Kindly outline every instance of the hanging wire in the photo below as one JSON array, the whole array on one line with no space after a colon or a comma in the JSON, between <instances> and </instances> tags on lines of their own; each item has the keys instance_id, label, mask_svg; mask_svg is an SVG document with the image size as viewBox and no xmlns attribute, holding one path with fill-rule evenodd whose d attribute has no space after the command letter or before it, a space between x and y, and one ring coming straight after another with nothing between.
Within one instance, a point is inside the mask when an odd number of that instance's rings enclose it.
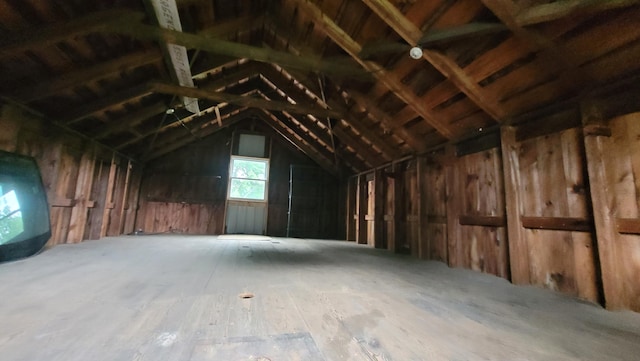
<instances>
[{"instance_id":1,"label":"hanging wire","mask_svg":"<svg viewBox=\"0 0 640 361\"><path fill-rule=\"evenodd\" d=\"M337 149L336 149L334 136L332 128L331 120L328 116L327 119L327 124L330 136L332 148L333 148L334 161L336 166L338 166L338 164ZM325 96L324 87L324 75L319 74L318 77L318 81L322 99L324 104L327 104Z\"/></svg>"}]
</instances>

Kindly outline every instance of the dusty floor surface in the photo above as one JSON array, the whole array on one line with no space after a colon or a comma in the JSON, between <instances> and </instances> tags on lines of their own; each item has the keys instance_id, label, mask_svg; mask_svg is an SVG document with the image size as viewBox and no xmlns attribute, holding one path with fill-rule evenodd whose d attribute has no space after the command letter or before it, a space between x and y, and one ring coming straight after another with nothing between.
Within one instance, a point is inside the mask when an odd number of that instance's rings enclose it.
<instances>
[{"instance_id":1,"label":"dusty floor surface","mask_svg":"<svg viewBox=\"0 0 640 361\"><path fill-rule=\"evenodd\" d=\"M345 242L231 237L130 236L55 247L29 259L0 265L0 360L14 360L263 360L619 360L640 360L640 313L612 312L546 290L514 286L501 279L461 269L449 269L442 263L421 261ZM241 299L242 293L252 293L254 298Z\"/></svg>"}]
</instances>

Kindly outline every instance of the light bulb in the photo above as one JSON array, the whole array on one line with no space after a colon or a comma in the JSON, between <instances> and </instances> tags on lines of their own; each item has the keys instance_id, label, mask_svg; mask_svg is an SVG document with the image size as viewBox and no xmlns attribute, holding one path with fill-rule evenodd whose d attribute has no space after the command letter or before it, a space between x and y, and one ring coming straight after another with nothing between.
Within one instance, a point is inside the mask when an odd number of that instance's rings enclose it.
<instances>
[{"instance_id":1,"label":"light bulb","mask_svg":"<svg viewBox=\"0 0 640 361\"><path fill-rule=\"evenodd\" d=\"M421 48L416 46L416 47L411 48L409 53L410 57L417 60L418 59L422 58L423 54L423 52Z\"/></svg>"}]
</instances>

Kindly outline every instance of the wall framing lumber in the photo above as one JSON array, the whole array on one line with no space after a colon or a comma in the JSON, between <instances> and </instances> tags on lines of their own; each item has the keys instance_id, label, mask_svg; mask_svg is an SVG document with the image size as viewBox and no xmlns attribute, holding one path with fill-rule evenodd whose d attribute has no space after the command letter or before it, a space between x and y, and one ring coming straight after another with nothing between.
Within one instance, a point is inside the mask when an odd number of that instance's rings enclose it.
<instances>
[{"instance_id":1,"label":"wall framing lumber","mask_svg":"<svg viewBox=\"0 0 640 361\"><path fill-rule=\"evenodd\" d=\"M511 126L504 126L501 130L502 157L504 174L505 194L505 200L510 266L511 281L515 284L530 284L529 259L527 241L521 221L521 216L523 212L523 204L522 195L520 192L522 182L520 174L519 155L519 149L516 139L516 128Z\"/></svg>"}]
</instances>

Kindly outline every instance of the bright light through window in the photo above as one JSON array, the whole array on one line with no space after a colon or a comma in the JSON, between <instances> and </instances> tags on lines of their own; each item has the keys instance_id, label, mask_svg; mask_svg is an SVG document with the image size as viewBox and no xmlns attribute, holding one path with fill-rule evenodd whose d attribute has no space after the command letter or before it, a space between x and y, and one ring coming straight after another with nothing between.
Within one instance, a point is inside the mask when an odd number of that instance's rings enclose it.
<instances>
[{"instance_id":1,"label":"bright light through window","mask_svg":"<svg viewBox=\"0 0 640 361\"><path fill-rule=\"evenodd\" d=\"M259 201L266 201L266 195L268 175L268 160L234 156L231 158L229 196L229 199Z\"/></svg>"},{"instance_id":2,"label":"bright light through window","mask_svg":"<svg viewBox=\"0 0 640 361\"><path fill-rule=\"evenodd\" d=\"M11 190L0 197L0 245L9 242L24 231L24 226L22 217L22 213L20 210L20 206L15 191ZM0 186L0 193L2 192L2 188Z\"/></svg>"}]
</instances>

